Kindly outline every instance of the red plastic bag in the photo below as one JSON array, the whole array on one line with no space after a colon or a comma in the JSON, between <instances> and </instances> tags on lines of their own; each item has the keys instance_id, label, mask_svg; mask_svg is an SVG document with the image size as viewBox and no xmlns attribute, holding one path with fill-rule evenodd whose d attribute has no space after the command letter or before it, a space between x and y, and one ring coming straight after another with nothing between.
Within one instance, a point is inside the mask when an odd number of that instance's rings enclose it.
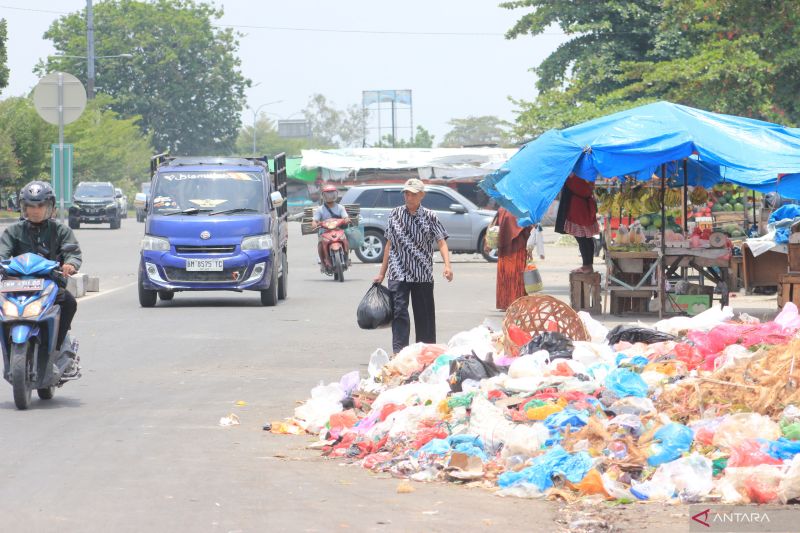
<instances>
[{"instance_id":1,"label":"red plastic bag","mask_svg":"<svg viewBox=\"0 0 800 533\"><path fill-rule=\"evenodd\" d=\"M777 465L782 464L781 460L773 458L763 450L761 445L757 440L751 439L747 439L740 442L731 449L731 455L728 461L727 465L733 467L756 466L763 464Z\"/></svg>"},{"instance_id":2,"label":"red plastic bag","mask_svg":"<svg viewBox=\"0 0 800 533\"><path fill-rule=\"evenodd\" d=\"M508 326L508 336L512 343L519 347L524 346L532 339L531 335L523 330L519 327L513 324Z\"/></svg>"}]
</instances>

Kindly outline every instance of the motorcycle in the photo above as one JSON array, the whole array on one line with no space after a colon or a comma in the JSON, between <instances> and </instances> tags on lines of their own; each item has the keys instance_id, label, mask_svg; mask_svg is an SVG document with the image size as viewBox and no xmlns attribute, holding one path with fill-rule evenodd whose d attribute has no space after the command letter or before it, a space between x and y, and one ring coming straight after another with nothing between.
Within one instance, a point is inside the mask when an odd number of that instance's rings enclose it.
<instances>
[{"instance_id":1,"label":"motorcycle","mask_svg":"<svg viewBox=\"0 0 800 533\"><path fill-rule=\"evenodd\" d=\"M343 228L347 225L346 219L334 218L330 218L320 222L320 226L324 229L322 236L323 247L330 259L331 267L323 269L326 275L332 275L335 281L344 282L344 271L347 271L349 260L349 249L345 232Z\"/></svg>"},{"instance_id":2,"label":"motorcycle","mask_svg":"<svg viewBox=\"0 0 800 533\"><path fill-rule=\"evenodd\" d=\"M78 343L68 334L63 344L63 351L56 346L60 317L60 306L54 303L59 289L66 286L66 277L57 270L59 263L33 253L27 253L0 262L0 304L2 311L0 318L1 343L3 348L4 378L12 385L14 401L17 408L23 410L29 408L32 390L36 388L39 399L46 400L52 399L56 388L67 382L81 377L79 359L77 355Z\"/></svg>"}]
</instances>

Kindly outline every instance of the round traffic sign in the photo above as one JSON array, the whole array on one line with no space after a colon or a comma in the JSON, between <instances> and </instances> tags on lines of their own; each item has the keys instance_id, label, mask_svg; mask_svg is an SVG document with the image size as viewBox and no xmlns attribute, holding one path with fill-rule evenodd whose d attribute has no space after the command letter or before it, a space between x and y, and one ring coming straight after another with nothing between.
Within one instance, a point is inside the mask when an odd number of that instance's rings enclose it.
<instances>
[{"instance_id":1,"label":"round traffic sign","mask_svg":"<svg viewBox=\"0 0 800 533\"><path fill-rule=\"evenodd\" d=\"M34 89L33 99L35 108L39 115L47 122L53 124L59 124L59 110L63 108L63 124L68 124L79 118L86 105L87 96L83 85L76 77L67 73L55 72L42 77Z\"/></svg>"}]
</instances>

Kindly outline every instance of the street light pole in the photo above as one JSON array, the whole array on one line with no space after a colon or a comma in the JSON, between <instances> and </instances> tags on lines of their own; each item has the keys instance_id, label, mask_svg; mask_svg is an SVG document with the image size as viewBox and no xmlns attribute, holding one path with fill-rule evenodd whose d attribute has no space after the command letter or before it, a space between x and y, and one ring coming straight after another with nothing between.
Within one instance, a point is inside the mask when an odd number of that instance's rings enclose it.
<instances>
[{"instance_id":1,"label":"street light pole","mask_svg":"<svg viewBox=\"0 0 800 533\"><path fill-rule=\"evenodd\" d=\"M269 102L262 104L256 108L253 112L253 144L252 155L256 157L256 125L258 114L261 108L266 106L284 102L281 100Z\"/></svg>"},{"instance_id":2,"label":"street light pole","mask_svg":"<svg viewBox=\"0 0 800 533\"><path fill-rule=\"evenodd\" d=\"M87 22L87 98L90 100L94 98L95 70L94 28L93 25L93 11L92 0L87 0L86 14Z\"/></svg>"}]
</instances>

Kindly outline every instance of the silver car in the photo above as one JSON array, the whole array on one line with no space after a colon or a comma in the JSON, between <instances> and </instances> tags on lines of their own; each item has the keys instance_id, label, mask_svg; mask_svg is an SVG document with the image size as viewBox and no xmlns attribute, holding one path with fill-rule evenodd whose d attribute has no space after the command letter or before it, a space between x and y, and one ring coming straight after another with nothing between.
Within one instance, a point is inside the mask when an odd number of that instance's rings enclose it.
<instances>
[{"instance_id":1,"label":"silver car","mask_svg":"<svg viewBox=\"0 0 800 533\"><path fill-rule=\"evenodd\" d=\"M486 260L492 262L497 261L496 251L485 253L483 243L486 230L495 215L495 211L478 208L474 203L449 187L429 185L422 203L424 207L434 210L448 233L448 248L453 253L481 253ZM341 204L358 204L361 208L361 220L364 232L364 241L362 246L354 252L363 263L381 263L385 246L384 234L389 215L392 209L404 203L402 185L379 185L357 186L350 188L341 199Z\"/></svg>"},{"instance_id":2,"label":"silver car","mask_svg":"<svg viewBox=\"0 0 800 533\"><path fill-rule=\"evenodd\" d=\"M123 192L120 188L115 188L115 196L118 208L121 214L121 218L127 218L128 212L127 199Z\"/></svg>"}]
</instances>

